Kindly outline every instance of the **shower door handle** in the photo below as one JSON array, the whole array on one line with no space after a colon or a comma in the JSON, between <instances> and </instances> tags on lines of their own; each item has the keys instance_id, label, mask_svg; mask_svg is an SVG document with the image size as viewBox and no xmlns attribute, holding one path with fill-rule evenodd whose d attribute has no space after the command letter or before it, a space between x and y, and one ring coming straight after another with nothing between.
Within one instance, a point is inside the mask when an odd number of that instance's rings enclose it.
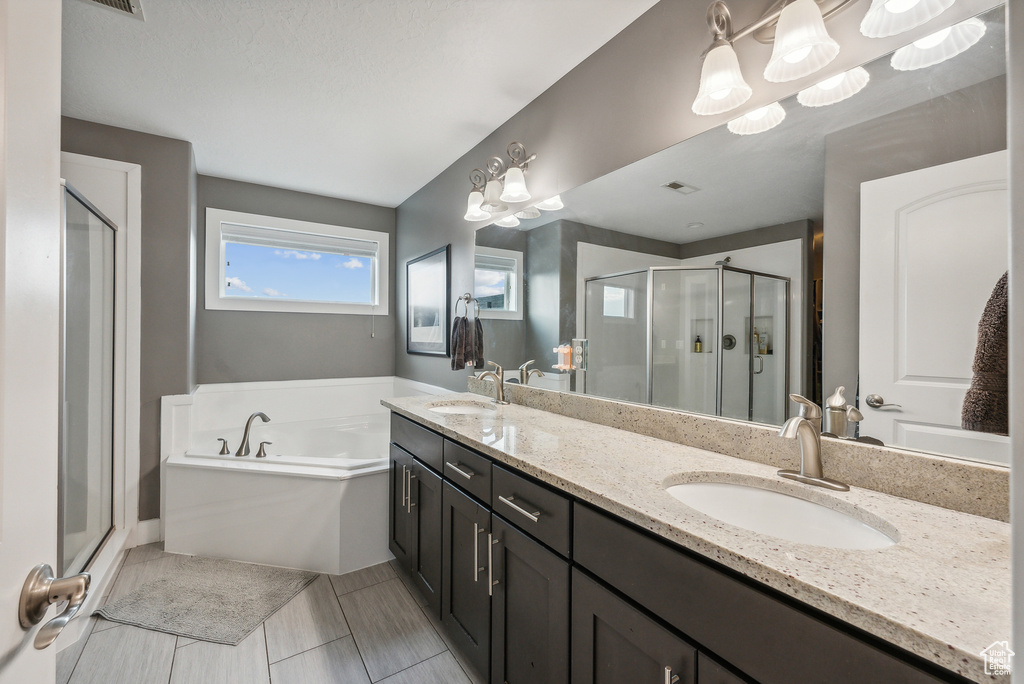
<instances>
[{"instance_id":1,"label":"shower door handle","mask_svg":"<svg viewBox=\"0 0 1024 684\"><path fill-rule=\"evenodd\" d=\"M40 651L53 643L67 624L76 616L87 598L92 577L86 572L64 578L56 578L51 567L47 564L40 564L30 572L24 584L19 604L19 620L22 628L27 630L42 620L51 604L67 601L68 603L64 611L48 622L39 630L34 641L34 647Z\"/></svg>"},{"instance_id":2,"label":"shower door handle","mask_svg":"<svg viewBox=\"0 0 1024 684\"><path fill-rule=\"evenodd\" d=\"M764 361L763 357L759 355L754 355L754 359L759 362L757 370L752 371L754 375L763 373L764 369Z\"/></svg>"}]
</instances>

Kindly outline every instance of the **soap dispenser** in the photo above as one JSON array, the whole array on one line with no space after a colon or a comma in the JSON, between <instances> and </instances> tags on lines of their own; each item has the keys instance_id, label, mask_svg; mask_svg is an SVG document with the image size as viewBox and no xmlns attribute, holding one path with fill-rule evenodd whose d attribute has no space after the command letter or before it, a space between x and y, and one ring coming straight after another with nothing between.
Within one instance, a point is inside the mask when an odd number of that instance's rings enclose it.
<instances>
[{"instance_id":1,"label":"soap dispenser","mask_svg":"<svg viewBox=\"0 0 1024 684\"><path fill-rule=\"evenodd\" d=\"M839 386L833 394L826 400L823 418L823 425L822 434L827 433L842 439L849 439L849 424L863 421L863 415L856 407L847 404L844 396L845 386Z\"/></svg>"}]
</instances>

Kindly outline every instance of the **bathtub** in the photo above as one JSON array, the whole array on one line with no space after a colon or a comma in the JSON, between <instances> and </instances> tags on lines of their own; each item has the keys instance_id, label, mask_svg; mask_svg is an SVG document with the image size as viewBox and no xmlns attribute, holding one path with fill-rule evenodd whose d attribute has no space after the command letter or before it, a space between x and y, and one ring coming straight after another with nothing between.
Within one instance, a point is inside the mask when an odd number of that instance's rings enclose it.
<instances>
[{"instance_id":1,"label":"bathtub","mask_svg":"<svg viewBox=\"0 0 1024 684\"><path fill-rule=\"evenodd\" d=\"M442 388L390 377L330 380L202 385L190 394L163 397L161 408L162 524L166 551L231 559L336 574L349 572L392 559L387 543L389 414L379 403L382 398L444 393ZM272 419L267 423L252 421L249 456L235 457L248 415L260 410ZM266 458L256 458L260 442L269 442ZM227 440L231 454L221 456L219 437Z\"/></svg>"}]
</instances>

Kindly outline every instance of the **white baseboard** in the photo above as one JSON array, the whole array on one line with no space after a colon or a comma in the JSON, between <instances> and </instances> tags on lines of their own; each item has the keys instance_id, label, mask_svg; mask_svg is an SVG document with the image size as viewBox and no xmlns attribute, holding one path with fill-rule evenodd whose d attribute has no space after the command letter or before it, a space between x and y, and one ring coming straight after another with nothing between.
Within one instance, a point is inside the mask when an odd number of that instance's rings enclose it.
<instances>
[{"instance_id":1,"label":"white baseboard","mask_svg":"<svg viewBox=\"0 0 1024 684\"><path fill-rule=\"evenodd\" d=\"M163 539L161 519L157 518L138 522L135 535L134 545L139 546L164 540Z\"/></svg>"}]
</instances>

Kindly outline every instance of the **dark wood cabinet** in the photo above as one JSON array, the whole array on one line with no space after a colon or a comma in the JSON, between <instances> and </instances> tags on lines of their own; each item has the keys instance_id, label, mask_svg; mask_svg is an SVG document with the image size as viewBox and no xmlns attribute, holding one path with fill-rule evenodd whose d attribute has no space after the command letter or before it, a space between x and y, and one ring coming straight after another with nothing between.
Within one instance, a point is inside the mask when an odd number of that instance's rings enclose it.
<instances>
[{"instance_id":1,"label":"dark wood cabinet","mask_svg":"<svg viewBox=\"0 0 1024 684\"><path fill-rule=\"evenodd\" d=\"M490 578L494 572L488 563L493 556L489 552L492 535L490 529L490 510L446 481L443 486L442 505L442 620L450 639L485 680L489 672L491 603Z\"/></svg>"},{"instance_id":2,"label":"dark wood cabinet","mask_svg":"<svg viewBox=\"0 0 1024 684\"><path fill-rule=\"evenodd\" d=\"M734 673L728 668L704 653L698 653L697 664L697 674L699 684L748 684L752 681Z\"/></svg>"},{"instance_id":3,"label":"dark wood cabinet","mask_svg":"<svg viewBox=\"0 0 1024 684\"><path fill-rule=\"evenodd\" d=\"M496 543L492 546L493 580L491 607L491 684L566 684L569 679L569 639L570 567L568 562L550 551L493 513L491 523L492 535Z\"/></svg>"},{"instance_id":4,"label":"dark wood cabinet","mask_svg":"<svg viewBox=\"0 0 1024 684\"><path fill-rule=\"evenodd\" d=\"M442 478L414 458L411 466L410 485L410 525L414 527L413 542L414 552L410 564L414 586L420 591L433 615L440 615L442 576L442 547L441 528L442 506Z\"/></svg>"},{"instance_id":5,"label":"dark wood cabinet","mask_svg":"<svg viewBox=\"0 0 1024 684\"><path fill-rule=\"evenodd\" d=\"M696 680L697 650L692 644L609 591L579 571L574 569L572 575L572 684L616 684L639 683L662 684L669 681L681 684L693 684Z\"/></svg>"},{"instance_id":6,"label":"dark wood cabinet","mask_svg":"<svg viewBox=\"0 0 1024 684\"><path fill-rule=\"evenodd\" d=\"M389 492L389 549L403 568L410 568L414 545L411 518L408 512L408 503L407 496L413 456L391 443L390 447Z\"/></svg>"}]
</instances>

